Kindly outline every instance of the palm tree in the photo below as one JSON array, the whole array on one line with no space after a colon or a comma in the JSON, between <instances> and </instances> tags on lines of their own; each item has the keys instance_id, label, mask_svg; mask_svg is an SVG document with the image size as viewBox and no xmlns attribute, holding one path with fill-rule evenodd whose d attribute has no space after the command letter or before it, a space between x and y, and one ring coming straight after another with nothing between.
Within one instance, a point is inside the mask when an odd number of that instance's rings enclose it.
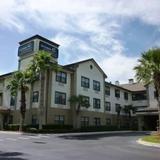
<instances>
[{"instance_id":1,"label":"palm tree","mask_svg":"<svg viewBox=\"0 0 160 160\"><path fill-rule=\"evenodd\" d=\"M120 114L122 110L122 107L119 105L116 106L117 117L117 121L118 129L120 129Z\"/></svg>"},{"instance_id":2,"label":"palm tree","mask_svg":"<svg viewBox=\"0 0 160 160\"><path fill-rule=\"evenodd\" d=\"M48 75L51 70L58 71L60 68L57 63L58 62L54 61L52 56L49 52L43 51L39 51L34 55L31 66L30 67L34 75L38 76L40 80L40 95L39 112L39 129L42 129L42 118L44 114L44 108L45 110L44 104L44 100L45 86L45 82L48 80L45 78L50 76Z\"/></svg>"},{"instance_id":3,"label":"palm tree","mask_svg":"<svg viewBox=\"0 0 160 160\"><path fill-rule=\"evenodd\" d=\"M20 124L19 131L22 131L24 123L26 110L26 92L28 88L27 84L29 83L30 75L28 71L22 71L24 72L18 71L14 73L12 78L7 87L10 91L11 95L12 96L16 97L19 89L20 91L21 98L20 101L20 107L21 119Z\"/></svg>"},{"instance_id":4,"label":"palm tree","mask_svg":"<svg viewBox=\"0 0 160 160\"><path fill-rule=\"evenodd\" d=\"M81 107L86 107L87 109L90 105L88 101L83 98L85 97L81 95L75 96L77 95L72 95L69 100L70 103L72 107L73 125L74 128L79 128L79 123L78 125L79 119L79 115Z\"/></svg>"},{"instance_id":5,"label":"palm tree","mask_svg":"<svg viewBox=\"0 0 160 160\"><path fill-rule=\"evenodd\" d=\"M153 83L155 87L155 89L157 93L158 110L159 118L159 123L158 128L160 131L160 48L152 48L154 49L149 49L148 51L143 53L141 59L137 60L139 61L139 63L134 69L136 72L136 77L138 81L142 81L143 83L147 85L151 83Z\"/></svg>"}]
</instances>

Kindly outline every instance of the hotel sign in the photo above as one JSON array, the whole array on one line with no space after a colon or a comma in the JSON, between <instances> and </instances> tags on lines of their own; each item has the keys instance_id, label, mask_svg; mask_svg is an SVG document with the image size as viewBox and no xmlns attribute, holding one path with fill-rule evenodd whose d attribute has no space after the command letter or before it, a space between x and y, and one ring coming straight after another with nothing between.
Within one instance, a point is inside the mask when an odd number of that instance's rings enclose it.
<instances>
[{"instance_id":1,"label":"hotel sign","mask_svg":"<svg viewBox=\"0 0 160 160\"><path fill-rule=\"evenodd\" d=\"M34 48L34 41L30 41L32 42L29 42L25 44L20 46L18 50L18 56L23 56L29 53L33 52Z\"/></svg>"},{"instance_id":2,"label":"hotel sign","mask_svg":"<svg viewBox=\"0 0 160 160\"><path fill-rule=\"evenodd\" d=\"M39 46L39 50L43 50L51 53L54 58L58 58L58 49L52 45L50 45L44 42L40 41Z\"/></svg>"}]
</instances>

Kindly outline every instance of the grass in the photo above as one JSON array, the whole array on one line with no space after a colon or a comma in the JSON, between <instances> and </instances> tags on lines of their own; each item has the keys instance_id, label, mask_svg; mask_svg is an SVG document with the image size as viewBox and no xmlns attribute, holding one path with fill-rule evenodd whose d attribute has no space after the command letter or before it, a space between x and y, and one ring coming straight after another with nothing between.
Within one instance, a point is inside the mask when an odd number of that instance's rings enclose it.
<instances>
[{"instance_id":1,"label":"grass","mask_svg":"<svg viewBox=\"0 0 160 160\"><path fill-rule=\"evenodd\" d=\"M149 135L151 136L146 136L141 139L145 141L148 142L156 143L160 144L160 135Z\"/></svg>"}]
</instances>

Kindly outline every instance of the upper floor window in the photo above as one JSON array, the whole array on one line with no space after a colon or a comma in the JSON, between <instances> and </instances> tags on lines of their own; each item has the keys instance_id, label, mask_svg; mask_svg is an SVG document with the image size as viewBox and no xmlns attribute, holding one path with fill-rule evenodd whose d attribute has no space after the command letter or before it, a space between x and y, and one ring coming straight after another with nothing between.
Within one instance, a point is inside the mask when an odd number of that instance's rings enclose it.
<instances>
[{"instance_id":1,"label":"upper floor window","mask_svg":"<svg viewBox=\"0 0 160 160\"><path fill-rule=\"evenodd\" d=\"M87 96L82 96L82 101L84 105L85 106L89 106L90 104L90 98ZM82 106L83 108L83 105Z\"/></svg>"},{"instance_id":2,"label":"upper floor window","mask_svg":"<svg viewBox=\"0 0 160 160\"><path fill-rule=\"evenodd\" d=\"M109 102L105 102L105 109L106 111L110 111L111 109L111 103Z\"/></svg>"},{"instance_id":3,"label":"upper floor window","mask_svg":"<svg viewBox=\"0 0 160 160\"><path fill-rule=\"evenodd\" d=\"M119 89L115 89L115 97L120 98L120 90Z\"/></svg>"},{"instance_id":4,"label":"upper floor window","mask_svg":"<svg viewBox=\"0 0 160 160\"><path fill-rule=\"evenodd\" d=\"M105 95L110 96L110 88L111 87L107 86L105 88Z\"/></svg>"},{"instance_id":5,"label":"upper floor window","mask_svg":"<svg viewBox=\"0 0 160 160\"><path fill-rule=\"evenodd\" d=\"M55 104L60 104L65 105L66 103L66 93L56 91L55 94Z\"/></svg>"},{"instance_id":6,"label":"upper floor window","mask_svg":"<svg viewBox=\"0 0 160 160\"><path fill-rule=\"evenodd\" d=\"M55 115L55 124L62 125L64 125L64 115Z\"/></svg>"},{"instance_id":7,"label":"upper floor window","mask_svg":"<svg viewBox=\"0 0 160 160\"><path fill-rule=\"evenodd\" d=\"M38 102L39 96L39 91L34 91L33 93L32 102Z\"/></svg>"},{"instance_id":8,"label":"upper floor window","mask_svg":"<svg viewBox=\"0 0 160 160\"><path fill-rule=\"evenodd\" d=\"M121 105L119 104L115 104L115 110L116 112L120 112L121 110Z\"/></svg>"},{"instance_id":9,"label":"upper floor window","mask_svg":"<svg viewBox=\"0 0 160 160\"><path fill-rule=\"evenodd\" d=\"M97 91L100 91L100 82L98 81L93 80L93 89Z\"/></svg>"},{"instance_id":10,"label":"upper floor window","mask_svg":"<svg viewBox=\"0 0 160 160\"><path fill-rule=\"evenodd\" d=\"M57 72L56 75L56 80L57 82L66 83L67 81L67 73L63 72Z\"/></svg>"},{"instance_id":11,"label":"upper floor window","mask_svg":"<svg viewBox=\"0 0 160 160\"><path fill-rule=\"evenodd\" d=\"M136 92L132 94L132 99L133 101L142 100L146 100L147 99L147 95L146 91L139 91L141 92Z\"/></svg>"},{"instance_id":12,"label":"upper floor window","mask_svg":"<svg viewBox=\"0 0 160 160\"><path fill-rule=\"evenodd\" d=\"M81 76L81 86L87 88L91 87L90 86L90 82L89 78L87 78L83 76Z\"/></svg>"},{"instance_id":13,"label":"upper floor window","mask_svg":"<svg viewBox=\"0 0 160 160\"><path fill-rule=\"evenodd\" d=\"M126 92L124 92L124 99L127 100L128 100L128 93Z\"/></svg>"},{"instance_id":14,"label":"upper floor window","mask_svg":"<svg viewBox=\"0 0 160 160\"><path fill-rule=\"evenodd\" d=\"M11 96L10 101L10 106L15 106L15 97L13 96Z\"/></svg>"},{"instance_id":15,"label":"upper floor window","mask_svg":"<svg viewBox=\"0 0 160 160\"><path fill-rule=\"evenodd\" d=\"M3 104L3 95L4 94L0 93L0 106L4 105Z\"/></svg>"},{"instance_id":16,"label":"upper floor window","mask_svg":"<svg viewBox=\"0 0 160 160\"><path fill-rule=\"evenodd\" d=\"M158 91L154 91L154 98L157 99L158 97Z\"/></svg>"},{"instance_id":17,"label":"upper floor window","mask_svg":"<svg viewBox=\"0 0 160 160\"><path fill-rule=\"evenodd\" d=\"M93 108L99 109L101 104L100 103L100 99L94 98L93 99Z\"/></svg>"}]
</instances>

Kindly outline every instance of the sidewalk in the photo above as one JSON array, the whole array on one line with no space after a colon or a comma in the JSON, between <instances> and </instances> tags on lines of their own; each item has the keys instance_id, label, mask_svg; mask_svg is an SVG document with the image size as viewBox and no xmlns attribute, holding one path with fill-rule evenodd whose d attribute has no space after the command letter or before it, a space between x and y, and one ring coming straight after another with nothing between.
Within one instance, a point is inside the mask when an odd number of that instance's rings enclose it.
<instances>
[{"instance_id":1,"label":"sidewalk","mask_svg":"<svg viewBox=\"0 0 160 160\"><path fill-rule=\"evenodd\" d=\"M160 148L160 144L149 142L144 141L141 139L140 139L136 141L138 142L136 143L140 143L139 144L147 146Z\"/></svg>"}]
</instances>

